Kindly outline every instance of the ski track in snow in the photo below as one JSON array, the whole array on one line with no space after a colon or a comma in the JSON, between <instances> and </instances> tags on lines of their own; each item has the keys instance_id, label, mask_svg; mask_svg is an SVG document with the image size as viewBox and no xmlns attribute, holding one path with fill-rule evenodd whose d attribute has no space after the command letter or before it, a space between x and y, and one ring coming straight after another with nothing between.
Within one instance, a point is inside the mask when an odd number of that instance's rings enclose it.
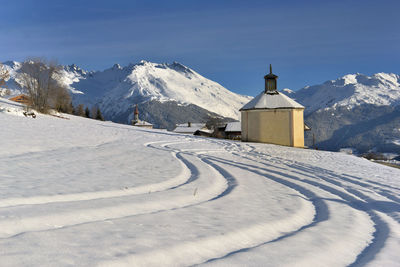
<instances>
[{"instance_id":1,"label":"ski track in snow","mask_svg":"<svg viewBox=\"0 0 400 267\"><path fill-rule=\"evenodd\" d=\"M12 220L2 220L0 223L0 229L8 229L6 230L0 230L0 237L7 237L30 231L40 231L49 230L53 228L59 228L102 220L107 220L147 213L152 213L164 210L180 208L195 204L193 203L203 202L210 198L214 199L224 195L227 190L230 190L230 186L225 187L224 178L219 173L214 171L214 175L210 176L216 180L208 182L208 187L204 187L200 184L197 188L203 189L209 194L202 194L203 197L195 199L190 195L175 197L162 201L148 201L139 205L129 204L107 208L99 208L75 212L60 213L55 216L49 216ZM58 195L27 198L7 199L0 202L0 207L4 207L27 204L45 204L57 202L61 202L90 200L104 198L109 198L140 194L154 194L158 192L170 190L176 190L185 185L198 179L199 173L191 163L180 156L179 159L182 164L183 168L182 174L164 183L123 190L103 192L91 192L62 196ZM188 169L196 177L188 176ZM175 185L176 181L181 182L179 185ZM85 216L78 216L84 212ZM174 185L168 187L171 183ZM127 210L133 210L128 213ZM46 224L42 224L45 220ZM215 169L211 168L212 172Z\"/></svg>"},{"instance_id":2,"label":"ski track in snow","mask_svg":"<svg viewBox=\"0 0 400 267\"><path fill-rule=\"evenodd\" d=\"M141 129L135 131L148 133L166 139L143 143L143 147L166 153L179 162L181 173L164 181L116 190L73 193L69 194L6 198L0 199L0 242L28 235L59 231L102 222L139 217L144 215L182 212L201 207L223 207L232 201L232 205L242 206L238 192L245 192L252 183L265 181L277 188L286 188L289 198L282 201L292 201L299 207L273 220L250 221L235 229L223 230L221 234L211 234L194 239L188 238L170 245L147 248L139 252L134 251L98 261L94 265L105 266L159 266L161 261L163 265L185 266L196 265L256 265L261 262L268 264L268 259L273 258L276 252L286 248L280 261L282 266L323 266L338 265L362 266L368 264L377 265L388 260L386 254L380 255L384 248L394 250L398 249L399 239L398 229L400 222L400 188L370 179L341 173L277 156L272 156L259 151L253 145L213 139L200 138ZM15 155L11 157L38 156L51 152L64 153L60 149ZM303 252L301 248L295 249L297 242L314 247L313 253ZM112 128L130 129L116 126L103 125ZM109 205L101 206L106 200L112 201ZM332 258L332 253L341 256ZM258 198L249 194L247 198ZM74 262L79 265L84 263Z\"/></svg>"},{"instance_id":3,"label":"ski track in snow","mask_svg":"<svg viewBox=\"0 0 400 267\"><path fill-rule=\"evenodd\" d=\"M53 195L32 197L0 199L0 208L22 205L30 205L45 204L59 202L65 202L89 200L108 198L128 196L132 195L143 194L150 192L154 193L155 192L176 188L193 180L190 176L190 171L187 166L189 162L182 163L186 160L175 153L171 153L173 157L177 158L179 157L182 168L181 173L177 176L163 182L130 188L126 188L119 190L103 191L89 192L85 192L74 194Z\"/></svg>"}]
</instances>

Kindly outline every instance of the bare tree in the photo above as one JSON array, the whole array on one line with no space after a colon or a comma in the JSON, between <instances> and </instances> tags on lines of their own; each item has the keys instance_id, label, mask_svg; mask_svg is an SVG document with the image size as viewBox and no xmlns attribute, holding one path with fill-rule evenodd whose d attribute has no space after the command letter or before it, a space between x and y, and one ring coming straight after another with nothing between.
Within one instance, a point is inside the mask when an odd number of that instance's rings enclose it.
<instances>
[{"instance_id":1,"label":"bare tree","mask_svg":"<svg viewBox=\"0 0 400 267\"><path fill-rule=\"evenodd\" d=\"M71 114L75 114L75 108L72 103L72 100L69 104L69 112L67 113Z\"/></svg>"},{"instance_id":2,"label":"bare tree","mask_svg":"<svg viewBox=\"0 0 400 267\"><path fill-rule=\"evenodd\" d=\"M96 118L97 110L98 108L96 106L92 106L90 112L91 118L94 119Z\"/></svg>"},{"instance_id":3,"label":"bare tree","mask_svg":"<svg viewBox=\"0 0 400 267\"><path fill-rule=\"evenodd\" d=\"M28 95L30 99L30 103L33 108L40 112L46 113L50 107L56 108L59 105L64 105L64 102L69 103L70 99L69 95L65 87L56 80L56 76L60 75L61 67L54 62L48 62L43 59L37 58L35 59L27 60L23 62L20 71L20 78L23 88L27 90ZM67 101L62 100L66 97Z\"/></svg>"},{"instance_id":4,"label":"bare tree","mask_svg":"<svg viewBox=\"0 0 400 267\"><path fill-rule=\"evenodd\" d=\"M83 117L85 117L85 111L84 106L83 104L79 104L75 110L75 115Z\"/></svg>"},{"instance_id":5,"label":"bare tree","mask_svg":"<svg viewBox=\"0 0 400 267\"><path fill-rule=\"evenodd\" d=\"M57 111L65 113L72 113L71 103L71 99L70 95L66 89L64 87L60 86L54 86L54 87L51 91L49 97L49 102L50 106L57 110Z\"/></svg>"}]
</instances>

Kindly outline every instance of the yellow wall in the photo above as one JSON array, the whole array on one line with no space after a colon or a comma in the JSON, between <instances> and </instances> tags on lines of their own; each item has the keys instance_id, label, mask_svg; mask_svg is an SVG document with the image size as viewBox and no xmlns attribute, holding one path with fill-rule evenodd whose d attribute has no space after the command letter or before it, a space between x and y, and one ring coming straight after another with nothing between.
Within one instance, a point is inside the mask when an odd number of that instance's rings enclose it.
<instances>
[{"instance_id":1,"label":"yellow wall","mask_svg":"<svg viewBox=\"0 0 400 267\"><path fill-rule=\"evenodd\" d=\"M270 143L288 146L304 147L304 132L303 109L268 109L264 110L249 110L241 112L242 118L242 141Z\"/></svg>"},{"instance_id":2,"label":"yellow wall","mask_svg":"<svg viewBox=\"0 0 400 267\"><path fill-rule=\"evenodd\" d=\"M298 147L304 147L304 126L303 109L294 109L292 110L293 118L293 146Z\"/></svg>"}]
</instances>

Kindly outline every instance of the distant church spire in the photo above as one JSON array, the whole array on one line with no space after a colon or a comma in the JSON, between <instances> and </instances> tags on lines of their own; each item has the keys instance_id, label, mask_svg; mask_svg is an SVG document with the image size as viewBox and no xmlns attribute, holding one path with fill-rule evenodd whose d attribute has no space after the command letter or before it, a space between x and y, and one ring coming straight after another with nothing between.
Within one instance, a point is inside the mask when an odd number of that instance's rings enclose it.
<instances>
[{"instance_id":1,"label":"distant church spire","mask_svg":"<svg viewBox=\"0 0 400 267\"><path fill-rule=\"evenodd\" d=\"M138 123L139 121L139 112L137 103L135 109L134 114L134 118L133 123L134 125Z\"/></svg>"},{"instance_id":2,"label":"distant church spire","mask_svg":"<svg viewBox=\"0 0 400 267\"><path fill-rule=\"evenodd\" d=\"M278 94L277 89L277 80L278 76L274 75L272 72L272 66L270 63L270 73L264 76L265 82L265 91L263 91L267 94Z\"/></svg>"}]
</instances>

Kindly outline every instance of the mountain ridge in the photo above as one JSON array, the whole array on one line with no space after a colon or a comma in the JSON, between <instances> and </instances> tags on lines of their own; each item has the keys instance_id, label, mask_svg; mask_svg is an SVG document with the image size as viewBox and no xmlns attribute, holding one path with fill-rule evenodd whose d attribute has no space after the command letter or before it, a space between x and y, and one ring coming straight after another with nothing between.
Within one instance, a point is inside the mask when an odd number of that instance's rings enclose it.
<instances>
[{"instance_id":1,"label":"mountain ridge","mask_svg":"<svg viewBox=\"0 0 400 267\"><path fill-rule=\"evenodd\" d=\"M188 67L177 62L169 63L154 63L143 60L138 63L131 63L126 66L115 65L102 71L87 71L74 64L63 66L63 72L59 79L70 89L75 105L99 106L107 119L127 124L133 119L133 106L139 103L140 119L149 121L157 127L172 129L176 123L204 121L215 115L239 120L239 109L253 98L233 93L217 83L207 79ZM305 122L313 129L305 134L306 146L335 151L351 146L361 152L372 150L400 153L400 78L398 74L381 72L369 76L360 73L350 74L319 84L305 87L295 92L287 88L280 91L305 106ZM18 69L21 63L14 61L4 62L12 77L6 84L18 94Z\"/></svg>"},{"instance_id":2,"label":"mountain ridge","mask_svg":"<svg viewBox=\"0 0 400 267\"><path fill-rule=\"evenodd\" d=\"M393 73L384 73L380 72L370 76L358 73L356 74L348 74L338 78L335 80L329 80L319 85L307 86L293 93L296 99L297 100L307 107L306 113L308 114L319 109L328 108L332 108L340 106L347 106L351 108L358 105L371 104L379 106L400 105L400 76Z\"/></svg>"},{"instance_id":3,"label":"mountain ridge","mask_svg":"<svg viewBox=\"0 0 400 267\"><path fill-rule=\"evenodd\" d=\"M381 72L368 76L360 73L344 75L335 80L330 80L318 85L308 86L295 92L286 90L289 96L305 106L305 122L313 129L305 134L305 142L307 146L336 151L348 147L355 148L360 154L368 151L391 152L400 153L400 148L398 140L400 140L400 78L398 74Z\"/></svg>"},{"instance_id":4,"label":"mountain ridge","mask_svg":"<svg viewBox=\"0 0 400 267\"><path fill-rule=\"evenodd\" d=\"M57 79L67 87L71 93L74 105L83 104L89 107L96 106L100 108L106 119L129 124L133 117L133 106L140 103L141 114L149 114L153 112L161 116L149 116L156 127L166 127L165 121L168 121L167 129L172 129L176 123L191 121L206 121L211 117L217 116L230 119L239 119L240 115L239 109L252 98L251 97L233 93L219 84L204 77L188 67L175 61L171 63L154 63L143 60L138 63L131 63L123 67L118 64L101 71L87 71L74 64L63 66L62 72ZM11 84L15 80L18 84L18 69L21 63L9 61L5 64L10 70L12 78L7 83ZM178 108L181 116L174 116L174 123L167 113L175 113ZM153 110L143 110L144 106L153 108ZM141 105L150 101L152 105ZM193 116L197 112L199 116ZM19 87L14 84L14 88Z\"/></svg>"}]
</instances>

